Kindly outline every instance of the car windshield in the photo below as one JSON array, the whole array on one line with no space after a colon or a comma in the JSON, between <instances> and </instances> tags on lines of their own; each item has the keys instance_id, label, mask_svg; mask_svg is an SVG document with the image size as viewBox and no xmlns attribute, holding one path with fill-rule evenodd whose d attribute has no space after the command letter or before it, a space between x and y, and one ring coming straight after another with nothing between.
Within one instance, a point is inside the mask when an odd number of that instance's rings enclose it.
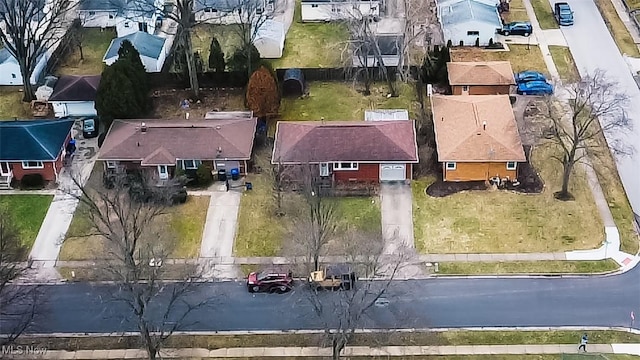
<instances>
[{"instance_id":1,"label":"car windshield","mask_svg":"<svg viewBox=\"0 0 640 360\"><path fill-rule=\"evenodd\" d=\"M84 121L84 128L87 129L93 129L95 124L93 119L89 119Z\"/></svg>"}]
</instances>

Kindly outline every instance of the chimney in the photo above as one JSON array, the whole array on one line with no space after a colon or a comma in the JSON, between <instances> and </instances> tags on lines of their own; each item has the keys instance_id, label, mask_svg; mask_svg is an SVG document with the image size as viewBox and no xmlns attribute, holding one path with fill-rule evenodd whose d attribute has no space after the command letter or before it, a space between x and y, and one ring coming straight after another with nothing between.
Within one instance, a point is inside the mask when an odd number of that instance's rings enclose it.
<instances>
[{"instance_id":1,"label":"chimney","mask_svg":"<svg viewBox=\"0 0 640 360\"><path fill-rule=\"evenodd\" d=\"M325 122L325 118L323 117L321 117L321 122L324 126Z\"/></svg>"},{"instance_id":2,"label":"chimney","mask_svg":"<svg viewBox=\"0 0 640 360\"><path fill-rule=\"evenodd\" d=\"M146 133L147 131L147 127L145 122L142 122L140 128L140 129L142 133Z\"/></svg>"},{"instance_id":3,"label":"chimney","mask_svg":"<svg viewBox=\"0 0 640 360\"><path fill-rule=\"evenodd\" d=\"M483 126L483 130L487 131L486 130L487 122L485 121L484 120L482 124Z\"/></svg>"},{"instance_id":4,"label":"chimney","mask_svg":"<svg viewBox=\"0 0 640 360\"><path fill-rule=\"evenodd\" d=\"M217 153L219 156L222 152L222 149L223 148L219 147L217 149Z\"/></svg>"}]
</instances>

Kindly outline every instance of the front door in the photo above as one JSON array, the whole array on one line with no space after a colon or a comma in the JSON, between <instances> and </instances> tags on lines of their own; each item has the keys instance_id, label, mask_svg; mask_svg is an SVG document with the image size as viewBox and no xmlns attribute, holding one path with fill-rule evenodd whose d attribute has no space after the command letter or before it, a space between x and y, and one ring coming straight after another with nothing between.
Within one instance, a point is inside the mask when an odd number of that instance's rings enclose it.
<instances>
[{"instance_id":1,"label":"front door","mask_svg":"<svg viewBox=\"0 0 640 360\"><path fill-rule=\"evenodd\" d=\"M7 162L0 162L0 176L6 176L10 175L11 172L9 163Z\"/></svg>"},{"instance_id":2,"label":"front door","mask_svg":"<svg viewBox=\"0 0 640 360\"><path fill-rule=\"evenodd\" d=\"M158 169L159 179L164 180L168 179L168 166L166 165L158 165Z\"/></svg>"}]
</instances>

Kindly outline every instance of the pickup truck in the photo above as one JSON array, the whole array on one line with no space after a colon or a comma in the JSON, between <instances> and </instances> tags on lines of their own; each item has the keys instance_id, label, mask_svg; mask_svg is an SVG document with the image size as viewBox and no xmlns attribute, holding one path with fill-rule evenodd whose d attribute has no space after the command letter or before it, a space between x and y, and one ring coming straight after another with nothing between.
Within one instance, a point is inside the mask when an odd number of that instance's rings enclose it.
<instances>
[{"instance_id":1,"label":"pickup truck","mask_svg":"<svg viewBox=\"0 0 640 360\"><path fill-rule=\"evenodd\" d=\"M564 2L556 2L554 5L554 13L557 23L561 26L569 26L574 24L573 12L570 7L568 3Z\"/></svg>"}]
</instances>

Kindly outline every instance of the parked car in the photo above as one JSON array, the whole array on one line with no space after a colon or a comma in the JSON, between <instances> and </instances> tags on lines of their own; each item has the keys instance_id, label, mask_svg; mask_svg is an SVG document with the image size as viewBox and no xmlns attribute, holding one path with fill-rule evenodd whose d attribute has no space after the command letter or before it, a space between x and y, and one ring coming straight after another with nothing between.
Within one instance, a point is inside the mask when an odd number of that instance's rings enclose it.
<instances>
[{"instance_id":1,"label":"parked car","mask_svg":"<svg viewBox=\"0 0 640 360\"><path fill-rule=\"evenodd\" d=\"M535 71L527 70L529 71L524 71L516 74L514 75L516 83L526 82L533 81L547 81L545 75L539 72Z\"/></svg>"},{"instance_id":2,"label":"parked car","mask_svg":"<svg viewBox=\"0 0 640 360\"><path fill-rule=\"evenodd\" d=\"M562 26L569 26L574 24L574 19L573 12L569 4L565 2L556 2L554 5L554 15L558 24Z\"/></svg>"},{"instance_id":3,"label":"parked car","mask_svg":"<svg viewBox=\"0 0 640 360\"><path fill-rule=\"evenodd\" d=\"M270 269L257 272L252 272L248 275L247 282L247 288L250 293L267 292L285 293L291 290L293 286L293 279L291 271L285 271L274 269Z\"/></svg>"},{"instance_id":4,"label":"parked car","mask_svg":"<svg viewBox=\"0 0 640 360\"><path fill-rule=\"evenodd\" d=\"M312 288L316 290L326 289L335 290L349 290L354 287L357 278L355 272L354 273L348 265L332 265L318 271L311 272L309 279L309 282Z\"/></svg>"},{"instance_id":5,"label":"parked car","mask_svg":"<svg viewBox=\"0 0 640 360\"><path fill-rule=\"evenodd\" d=\"M545 81L529 81L527 82L522 82L517 84L517 93L523 95L548 95L553 94L554 90L553 85L552 85Z\"/></svg>"},{"instance_id":6,"label":"parked car","mask_svg":"<svg viewBox=\"0 0 640 360\"><path fill-rule=\"evenodd\" d=\"M506 24L501 28L497 29L498 33L505 36L513 35L517 35L528 36L533 33L533 29L531 23L527 22L512 22L507 24Z\"/></svg>"},{"instance_id":7,"label":"parked car","mask_svg":"<svg viewBox=\"0 0 640 360\"><path fill-rule=\"evenodd\" d=\"M92 118L88 118L83 120L82 124L83 132L83 136L85 139L92 138L98 136L99 126L98 128L98 123L97 119Z\"/></svg>"}]
</instances>

